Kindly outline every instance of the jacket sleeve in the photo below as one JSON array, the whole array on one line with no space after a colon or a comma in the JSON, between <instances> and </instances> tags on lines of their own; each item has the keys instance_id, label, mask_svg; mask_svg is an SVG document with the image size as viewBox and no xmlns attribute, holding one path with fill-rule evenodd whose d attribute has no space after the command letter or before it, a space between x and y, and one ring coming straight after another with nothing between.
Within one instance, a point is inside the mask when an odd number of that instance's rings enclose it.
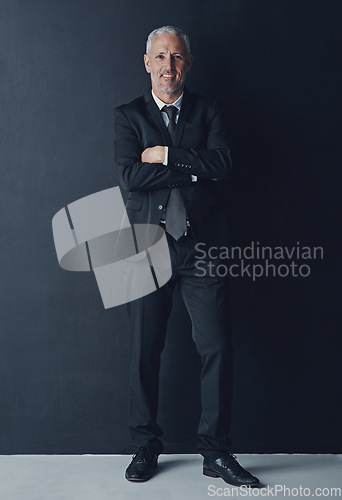
<instances>
[{"instance_id":1,"label":"jacket sleeve","mask_svg":"<svg viewBox=\"0 0 342 500\"><path fill-rule=\"evenodd\" d=\"M207 143L206 149L192 149L169 147L168 156L168 165L169 169L175 172L186 172L204 179L226 179L231 169L231 161L230 150L228 146L228 137L221 108L216 100L214 102L211 111Z\"/></svg>"},{"instance_id":2,"label":"jacket sleeve","mask_svg":"<svg viewBox=\"0 0 342 500\"><path fill-rule=\"evenodd\" d=\"M192 184L191 173L180 170L172 169L165 165L160 163L147 163L141 161L141 154L143 150L136 133L125 113L121 108L114 109L114 131L115 161L116 169L118 173L120 183L126 191L145 190L150 190L180 186L184 184Z\"/></svg>"}]
</instances>

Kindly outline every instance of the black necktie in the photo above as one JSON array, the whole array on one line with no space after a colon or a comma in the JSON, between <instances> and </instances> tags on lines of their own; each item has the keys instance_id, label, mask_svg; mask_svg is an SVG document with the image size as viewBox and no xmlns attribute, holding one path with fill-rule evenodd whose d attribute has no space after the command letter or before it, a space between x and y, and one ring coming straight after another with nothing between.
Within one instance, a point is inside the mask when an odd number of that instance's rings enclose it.
<instances>
[{"instance_id":1,"label":"black necktie","mask_svg":"<svg viewBox=\"0 0 342 500\"><path fill-rule=\"evenodd\" d=\"M186 211L183 199L178 188L172 188L168 200L166 208L166 231L176 240L183 236L187 229L187 224ZM165 106L161 109L167 113L169 120L168 127L167 127L169 135L173 144L175 140L176 130L176 120L177 108L174 106Z\"/></svg>"}]
</instances>

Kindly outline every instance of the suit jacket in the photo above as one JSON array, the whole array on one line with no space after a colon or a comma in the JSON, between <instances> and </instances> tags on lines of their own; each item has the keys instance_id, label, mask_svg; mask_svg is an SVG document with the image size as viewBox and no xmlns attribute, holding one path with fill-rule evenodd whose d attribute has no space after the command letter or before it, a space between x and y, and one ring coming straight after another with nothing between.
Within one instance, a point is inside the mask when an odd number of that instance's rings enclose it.
<instances>
[{"instance_id":1,"label":"suit jacket","mask_svg":"<svg viewBox=\"0 0 342 500\"><path fill-rule=\"evenodd\" d=\"M229 244L230 239L224 203L218 186L219 180L226 179L231 168L231 161L226 130L221 109L216 100L195 94L185 89L175 139L173 146L160 111L153 98L150 90L144 95L127 104L121 105L114 110L115 151L115 162L121 188L126 192L126 208L131 224L142 223L159 224L170 191L174 186L179 188L184 201L190 223L196 242L202 242L209 246L221 246ZM141 154L145 149L157 145L168 146L168 166L158 163L145 163L141 161ZM191 175L196 175L199 179L193 183Z\"/></svg>"}]
</instances>

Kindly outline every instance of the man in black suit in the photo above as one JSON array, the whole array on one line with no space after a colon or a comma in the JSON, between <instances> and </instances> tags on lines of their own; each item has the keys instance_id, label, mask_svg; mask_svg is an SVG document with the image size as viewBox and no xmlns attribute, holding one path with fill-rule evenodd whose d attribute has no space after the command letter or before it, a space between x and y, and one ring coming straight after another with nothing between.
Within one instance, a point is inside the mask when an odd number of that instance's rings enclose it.
<instances>
[{"instance_id":1,"label":"man in black suit","mask_svg":"<svg viewBox=\"0 0 342 500\"><path fill-rule=\"evenodd\" d=\"M133 481L145 481L151 478L157 467L158 455L164 450L160 439L162 431L157 422L159 368L175 283L179 283L180 292L192 322L192 335L202 362L201 383L202 413L198 430L198 450L204 457L203 474L213 477L222 477L226 482L236 485L257 485L259 481L239 465L235 456L229 453L230 441L228 436L232 393L232 351L230 331L228 290L226 280L215 273L200 272L196 266L196 243L205 243L207 247L230 244L226 217L218 186L219 181L226 178L232 165L222 111L215 100L190 93L184 86L186 75L191 69L192 58L188 37L178 28L165 26L152 32L148 37L144 59L146 71L151 75L152 88L145 95L115 109L115 160L121 188L128 193L126 207L131 224L159 224L165 228L171 259L172 277L167 284L150 294L127 305L132 323L132 353L130 383L130 428L132 439L137 451L125 474L126 479ZM216 266L218 261L207 261L207 265Z\"/></svg>"}]
</instances>

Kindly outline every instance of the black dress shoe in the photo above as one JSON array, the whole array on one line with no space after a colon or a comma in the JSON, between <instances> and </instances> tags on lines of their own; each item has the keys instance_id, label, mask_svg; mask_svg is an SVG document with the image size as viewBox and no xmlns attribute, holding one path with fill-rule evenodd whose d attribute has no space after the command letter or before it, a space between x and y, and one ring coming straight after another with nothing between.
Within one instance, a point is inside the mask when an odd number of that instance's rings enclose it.
<instances>
[{"instance_id":1,"label":"black dress shoe","mask_svg":"<svg viewBox=\"0 0 342 500\"><path fill-rule=\"evenodd\" d=\"M235 455L227 453L223 456L213 461L208 461L204 459L203 464L203 474L210 477L221 477L226 482L231 485L238 486L256 486L260 485L260 481L243 468L238 462Z\"/></svg>"},{"instance_id":2,"label":"black dress shoe","mask_svg":"<svg viewBox=\"0 0 342 500\"><path fill-rule=\"evenodd\" d=\"M158 455L156 454L147 447L143 447L138 449L137 453L134 455L132 460L125 473L125 478L130 481L142 482L150 479L153 475L156 470L158 465L157 463Z\"/></svg>"}]
</instances>

